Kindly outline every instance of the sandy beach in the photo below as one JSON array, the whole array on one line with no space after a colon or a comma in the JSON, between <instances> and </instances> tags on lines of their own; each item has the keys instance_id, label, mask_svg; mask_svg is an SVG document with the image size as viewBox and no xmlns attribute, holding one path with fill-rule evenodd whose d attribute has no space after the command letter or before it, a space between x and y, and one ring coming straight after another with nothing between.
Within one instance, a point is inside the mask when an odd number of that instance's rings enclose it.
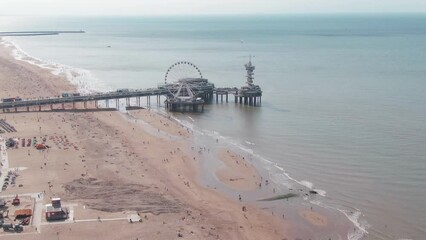
<instances>
[{"instance_id":1,"label":"sandy beach","mask_svg":"<svg viewBox=\"0 0 426 240\"><path fill-rule=\"evenodd\" d=\"M69 221L49 223L42 217L24 229L24 233L7 235L11 239L175 239L179 237L183 239L292 239L290 223L250 203L231 198L217 190L202 186L196 181L200 174L199 163L202 157L194 150L192 133L175 122L148 109L134 110L128 115L115 111L47 111L40 112L33 109L17 113L2 113L1 117L17 131L2 134L3 139L14 138L19 142L36 140L50 146L45 150L37 150L32 146L21 146L7 150L9 169L17 171L16 185L8 187L1 195L10 197L17 194L38 193L34 204L42 206L49 203L51 197L60 197L64 204L72 208L72 217ZM65 91L75 91L75 87L70 85L64 77L53 75L48 70L11 58L9 48L0 46L0 98L13 97L30 98L56 96ZM254 191L261 180L256 169L235 153L226 149L218 149L217 159L223 162L224 167L216 173L219 180L233 189L241 191ZM137 214L142 222L129 223L128 217ZM319 218L308 214L307 219ZM322 225L325 221L319 216Z\"/></svg>"}]
</instances>

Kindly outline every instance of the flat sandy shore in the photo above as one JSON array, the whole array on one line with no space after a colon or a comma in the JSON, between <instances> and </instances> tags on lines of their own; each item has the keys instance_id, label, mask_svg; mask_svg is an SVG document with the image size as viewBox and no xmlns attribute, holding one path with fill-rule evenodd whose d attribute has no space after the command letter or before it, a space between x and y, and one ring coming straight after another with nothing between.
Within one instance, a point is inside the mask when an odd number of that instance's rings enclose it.
<instances>
[{"instance_id":1,"label":"flat sandy shore","mask_svg":"<svg viewBox=\"0 0 426 240\"><path fill-rule=\"evenodd\" d=\"M19 140L19 148L7 150L8 168L17 171L16 184L7 188L1 195L6 196L18 194L35 193L35 205L43 206L49 203L51 197L61 197L64 205L72 208L72 217L69 221L49 223L43 218L35 220L20 234L6 235L11 239L225 239L293 239L290 223L255 206L230 198L217 190L201 186L196 180L199 176L199 156L191 148L193 141L192 133L169 119L145 109L132 111L133 118L116 111L50 111L47 107L41 112L34 109L17 113L0 113L1 117L18 131L1 134L4 139L13 137ZM15 97L27 98L56 96L65 91L76 91L63 77L53 75L47 70L12 58L8 49L0 45L0 98ZM218 152L218 158L225 162L224 167L217 174L219 179L233 188L243 191L250 191L256 188L259 176L255 169L235 154L224 149ZM44 141L51 148L43 151L20 144L24 138L26 142L35 138L39 142ZM130 223L125 219L138 213L142 222ZM248 211L242 211L243 205Z\"/></svg>"}]
</instances>

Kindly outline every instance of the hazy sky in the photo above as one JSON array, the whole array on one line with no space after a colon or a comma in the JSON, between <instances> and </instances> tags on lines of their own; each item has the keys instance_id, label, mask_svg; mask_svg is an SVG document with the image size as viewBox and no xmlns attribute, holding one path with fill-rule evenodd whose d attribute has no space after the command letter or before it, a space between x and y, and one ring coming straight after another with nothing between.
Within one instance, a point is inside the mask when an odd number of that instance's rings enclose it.
<instances>
[{"instance_id":1,"label":"hazy sky","mask_svg":"<svg viewBox=\"0 0 426 240\"><path fill-rule=\"evenodd\" d=\"M196 14L229 14L236 13L240 14L267 13L300 13L355 12L372 12L376 13L389 12L426 12L426 0L243 0L132 0L0 0L0 14L5 15L10 15L21 14L25 15L66 14L131 15Z\"/></svg>"}]
</instances>

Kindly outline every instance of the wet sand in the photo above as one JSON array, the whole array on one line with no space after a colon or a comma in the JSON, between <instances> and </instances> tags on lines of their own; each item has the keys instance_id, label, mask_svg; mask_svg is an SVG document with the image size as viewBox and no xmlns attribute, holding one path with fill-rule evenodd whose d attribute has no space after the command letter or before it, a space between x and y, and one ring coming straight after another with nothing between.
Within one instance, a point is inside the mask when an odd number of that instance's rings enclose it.
<instances>
[{"instance_id":1,"label":"wet sand","mask_svg":"<svg viewBox=\"0 0 426 240\"><path fill-rule=\"evenodd\" d=\"M234 190L243 191L251 191L256 190L261 182L260 176L255 167L250 163L242 156L232 151L224 149L219 149L217 152L217 156L225 165L217 171L216 175L218 179Z\"/></svg>"}]
</instances>

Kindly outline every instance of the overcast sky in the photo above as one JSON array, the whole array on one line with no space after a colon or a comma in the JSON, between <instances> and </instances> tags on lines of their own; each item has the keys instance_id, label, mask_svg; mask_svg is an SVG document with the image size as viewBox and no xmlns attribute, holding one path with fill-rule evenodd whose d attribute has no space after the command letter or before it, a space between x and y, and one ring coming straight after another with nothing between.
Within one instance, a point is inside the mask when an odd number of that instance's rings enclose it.
<instances>
[{"instance_id":1,"label":"overcast sky","mask_svg":"<svg viewBox=\"0 0 426 240\"><path fill-rule=\"evenodd\" d=\"M45 15L49 14L86 15L161 15L176 14L180 15L185 14L257 14L306 13L322 13L367 12L371 13L404 12L426 12L426 0L243 0L132 0L0 0L0 14L5 15L14 15L18 14L27 15Z\"/></svg>"}]
</instances>

